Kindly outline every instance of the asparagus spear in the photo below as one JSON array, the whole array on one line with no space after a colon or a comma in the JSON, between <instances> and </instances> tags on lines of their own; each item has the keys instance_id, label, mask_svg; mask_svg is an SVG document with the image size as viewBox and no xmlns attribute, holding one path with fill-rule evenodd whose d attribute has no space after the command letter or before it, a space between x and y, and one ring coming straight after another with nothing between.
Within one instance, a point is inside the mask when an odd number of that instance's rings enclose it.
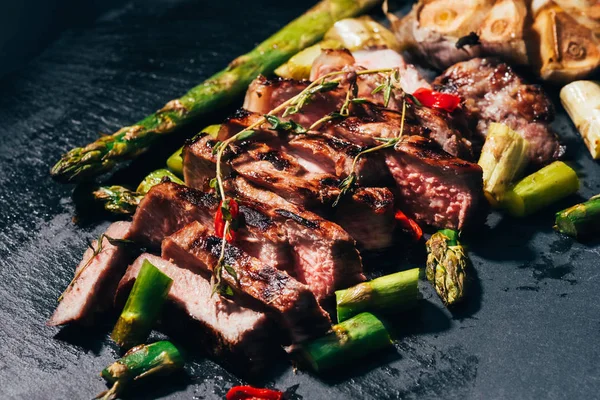
<instances>
[{"instance_id":1,"label":"asparagus spear","mask_svg":"<svg viewBox=\"0 0 600 400\"><path fill-rule=\"evenodd\" d=\"M439 296L446 305L452 305L461 299L464 294L464 288L467 264L467 258L464 250L458 239L458 232L450 229L446 229L435 232L426 243L427 251L428 255L426 265L426 274L427 278L434 286Z\"/></svg>"},{"instance_id":2,"label":"asparagus spear","mask_svg":"<svg viewBox=\"0 0 600 400\"><path fill-rule=\"evenodd\" d=\"M381 277L368 282L364 282L347 289L335 291L336 298L338 322L341 322L363 311L390 311L408 308L415 305L418 298L418 290L419 268L415 268L410 270L399 272Z\"/></svg>"},{"instance_id":3,"label":"asparagus spear","mask_svg":"<svg viewBox=\"0 0 600 400\"><path fill-rule=\"evenodd\" d=\"M389 335L383 323L371 313L364 312L332 327L332 331L323 337L311 341L302 345L301 350L303 359L308 362L314 371L319 372L339 366L388 346L392 343Z\"/></svg>"},{"instance_id":4,"label":"asparagus spear","mask_svg":"<svg viewBox=\"0 0 600 400\"><path fill-rule=\"evenodd\" d=\"M146 339L152 328L152 326L160 313L173 281L159 269L146 260L145 260L134 284L125 306L113 330L111 337L121 348L129 348L141 343Z\"/></svg>"},{"instance_id":5,"label":"asparagus spear","mask_svg":"<svg viewBox=\"0 0 600 400\"><path fill-rule=\"evenodd\" d=\"M113 399L117 397L127 383L155 374L168 374L183 367L184 361L180 352L170 341L160 341L149 345L143 345L137 346L128 351L123 357L103 370L101 376L112 385L111 389L100 394L97 398L108 399Z\"/></svg>"},{"instance_id":6,"label":"asparagus spear","mask_svg":"<svg viewBox=\"0 0 600 400\"><path fill-rule=\"evenodd\" d=\"M183 146L177 150L168 158L166 163L169 170L180 177L183 177ZM211 125L205 128L200 132L206 133L216 138L218 134L219 130L221 126L219 123L215 125Z\"/></svg>"},{"instance_id":7,"label":"asparagus spear","mask_svg":"<svg viewBox=\"0 0 600 400\"><path fill-rule=\"evenodd\" d=\"M501 205L506 208L509 214L520 217L531 214L546 206L567 196L575 193L579 187L579 181L576 172L566 164L559 161L557 161L526 177L519 182L510 190L506 192Z\"/></svg>"},{"instance_id":8,"label":"asparagus spear","mask_svg":"<svg viewBox=\"0 0 600 400\"><path fill-rule=\"evenodd\" d=\"M165 177L169 178L172 182L183 184L180 179L168 170L164 169L160 169L150 173L140 184L135 192L122 186L117 185L105 187L101 187L92 193L93 197L97 200L103 203L104 208L111 213L126 215L132 214L136 211L137 207L147 192L154 186L160 183Z\"/></svg>"},{"instance_id":9,"label":"asparagus spear","mask_svg":"<svg viewBox=\"0 0 600 400\"><path fill-rule=\"evenodd\" d=\"M490 125L478 164L480 165L483 171L484 192L489 201L493 205L497 205L514 179L520 176L528 161L528 142L520 135L504 124L492 123Z\"/></svg>"},{"instance_id":10,"label":"asparagus spear","mask_svg":"<svg viewBox=\"0 0 600 400\"><path fill-rule=\"evenodd\" d=\"M271 74L273 70L299 51L321 39L326 31L338 20L358 15L379 2L379 0L324 0L260 44L252 51L235 59L227 68L219 72L178 99L169 101L163 108L133 125L122 128L112 135L103 137L85 147L72 149L51 169L51 175L56 179L63 182L80 181L109 171L121 161L134 158L149 148L159 137L167 135L179 127L235 100L246 90L249 83L260 74Z\"/></svg>"},{"instance_id":11,"label":"asparagus spear","mask_svg":"<svg viewBox=\"0 0 600 400\"><path fill-rule=\"evenodd\" d=\"M556 220L554 228L560 232L576 238L581 238L600 231L600 195L596 195L586 202L578 204L561 211L556 214Z\"/></svg>"}]
</instances>

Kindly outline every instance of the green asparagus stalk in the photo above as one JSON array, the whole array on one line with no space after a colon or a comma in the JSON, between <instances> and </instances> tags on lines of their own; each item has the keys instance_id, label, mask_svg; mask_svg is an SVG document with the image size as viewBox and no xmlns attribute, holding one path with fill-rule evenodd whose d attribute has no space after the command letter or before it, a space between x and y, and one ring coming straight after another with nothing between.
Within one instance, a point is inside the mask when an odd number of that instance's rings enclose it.
<instances>
[{"instance_id":1,"label":"green asparagus stalk","mask_svg":"<svg viewBox=\"0 0 600 400\"><path fill-rule=\"evenodd\" d=\"M519 182L510 190L506 192L501 205L506 208L509 214L519 217L529 215L559 200L577 192L579 185L579 180L575 171L565 163L557 161L526 177Z\"/></svg>"},{"instance_id":2,"label":"green asparagus stalk","mask_svg":"<svg viewBox=\"0 0 600 400\"><path fill-rule=\"evenodd\" d=\"M582 238L594 233L600 232L600 195L596 195L586 202L570 207L557 213L554 228L560 232L576 238Z\"/></svg>"},{"instance_id":3,"label":"green asparagus stalk","mask_svg":"<svg viewBox=\"0 0 600 400\"><path fill-rule=\"evenodd\" d=\"M168 158L166 163L168 169L179 177L183 177L183 146L177 150ZM216 138L218 134L219 130L221 126L221 124L211 125L205 128L200 132L207 133L212 136Z\"/></svg>"},{"instance_id":4,"label":"green asparagus stalk","mask_svg":"<svg viewBox=\"0 0 600 400\"><path fill-rule=\"evenodd\" d=\"M162 309L164 303L173 281L159 269L146 260L145 260L140 270L124 308L113 330L111 337L120 347L127 349L145 341Z\"/></svg>"},{"instance_id":5,"label":"green asparagus stalk","mask_svg":"<svg viewBox=\"0 0 600 400\"><path fill-rule=\"evenodd\" d=\"M419 268L415 268L410 270L399 272L381 277L368 282L364 282L350 288L336 291L336 301L338 322L342 322L359 313L365 311L383 312L394 311L410 308L415 305L418 299L418 290Z\"/></svg>"},{"instance_id":6,"label":"green asparagus stalk","mask_svg":"<svg viewBox=\"0 0 600 400\"><path fill-rule=\"evenodd\" d=\"M490 203L495 206L501 201L505 193L516 178L520 178L520 176L528 162L528 142L520 135L504 124L492 123L489 128L484 145L482 149L480 158L478 162L483 171L484 192Z\"/></svg>"},{"instance_id":7,"label":"green asparagus stalk","mask_svg":"<svg viewBox=\"0 0 600 400\"><path fill-rule=\"evenodd\" d=\"M390 345L392 341L383 323L371 313L364 312L332 327L332 331L323 337L311 341L302 345L301 350L303 360L307 362L314 371L321 372L347 363Z\"/></svg>"},{"instance_id":8,"label":"green asparagus stalk","mask_svg":"<svg viewBox=\"0 0 600 400\"><path fill-rule=\"evenodd\" d=\"M461 300L464 294L467 263L467 258L464 249L458 240L458 232L450 229L446 229L435 232L426 243L427 252L428 254L426 264L426 277L434 286L439 296L446 305L451 305Z\"/></svg>"},{"instance_id":9,"label":"green asparagus stalk","mask_svg":"<svg viewBox=\"0 0 600 400\"><path fill-rule=\"evenodd\" d=\"M94 199L102 203L105 210L115 214L128 215L135 213L137 207L147 192L154 186L162 182L165 177L174 182L180 184L184 184L180 179L168 170L164 169L159 169L151 173L141 182L136 191L133 191L125 187L116 185L107 187L101 187L92 193Z\"/></svg>"},{"instance_id":10,"label":"green asparagus stalk","mask_svg":"<svg viewBox=\"0 0 600 400\"><path fill-rule=\"evenodd\" d=\"M327 31L338 20L358 15L380 2L380 0L324 0L260 44L252 51L235 59L227 68L219 72L178 99L169 101L163 108L133 125L122 128L112 135L105 136L84 147L71 150L51 169L51 176L62 182L80 181L109 171L121 161L134 158L145 151L160 137L168 134L185 124L234 101L242 95L251 81L260 74L270 74L277 67L301 50L319 41Z\"/></svg>"},{"instance_id":11,"label":"green asparagus stalk","mask_svg":"<svg viewBox=\"0 0 600 400\"><path fill-rule=\"evenodd\" d=\"M168 178L172 182L179 184L183 184L185 183L170 171L166 169L160 169L152 172L143 179L136 190L136 192L143 195L147 194L150 189L163 181L164 178Z\"/></svg>"},{"instance_id":12,"label":"green asparagus stalk","mask_svg":"<svg viewBox=\"0 0 600 400\"><path fill-rule=\"evenodd\" d=\"M160 341L152 344L136 346L127 352L124 357L118 360L103 370L101 375L108 383L112 385L111 389L100 394L97 398L108 399L115 399L129 382L138 380L151 375L159 374L164 375L169 374L183 367L184 361L180 352L170 341Z\"/></svg>"}]
</instances>

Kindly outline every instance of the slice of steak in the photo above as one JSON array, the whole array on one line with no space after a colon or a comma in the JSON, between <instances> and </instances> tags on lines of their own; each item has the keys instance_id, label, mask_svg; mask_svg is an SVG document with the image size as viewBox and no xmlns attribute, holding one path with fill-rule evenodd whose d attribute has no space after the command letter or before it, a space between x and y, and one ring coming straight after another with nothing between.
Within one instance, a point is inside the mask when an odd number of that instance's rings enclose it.
<instances>
[{"instance_id":1,"label":"slice of steak","mask_svg":"<svg viewBox=\"0 0 600 400\"><path fill-rule=\"evenodd\" d=\"M397 200L400 209L418 222L441 228L462 229L468 225L482 220L480 207L485 203L482 199L482 170L478 165L456 158L443 151L432 141L418 136L403 137L394 149L386 151L386 162L395 181L398 189Z\"/></svg>"},{"instance_id":2,"label":"slice of steak","mask_svg":"<svg viewBox=\"0 0 600 400\"><path fill-rule=\"evenodd\" d=\"M505 124L522 135L530 144L529 149L531 160L536 163L546 163L560 157L565 151L548 125L554 120L554 109L552 103L540 86L528 84L506 64L493 59L483 58L477 58L455 64L434 80L435 90L459 95L463 100L462 105L471 128L485 137L490 122L497 122Z\"/></svg>"},{"instance_id":3,"label":"slice of steak","mask_svg":"<svg viewBox=\"0 0 600 400\"><path fill-rule=\"evenodd\" d=\"M199 335L193 344L201 346L203 350L213 357L228 364L255 370L264 367L264 362L273 351L279 342L271 337L273 332L269 319L265 313L241 306L231 300L221 296L213 295L211 285L206 278L186 268L181 268L173 263L151 254L142 254L130 265L118 286L115 302L118 307L123 307L145 259L150 262L173 280L173 284L167 296L168 306L162 317L163 327L167 326L171 332L173 326L180 334L192 328L193 335ZM183 313L192 321L175 321L169 316L181 317Z\"/></svg>"},{"instance_id":4,"label":"slice of steak","mask_svg":"<svg viewBox=\"0 0 600 400\"><path fill-rule=\"evenodd\" d=\"M362 270L362 262L352 237L338 225L291 203L272 192L260 189L240 177L231 182L232 188L244 203L251 203L255 209L268 216L284 230L288 241L293 248L296 270L296 276L300 282L306 283L319 300L329 297L338 289L348 287L365 280Z\"/></svg>"},{"instance_id":5,"label":"slice of steak","mask_svg":"<svg viewBox=\"0 0 600 400\"><path fill-rule=\"evenodd\" d=\"M91 248L87 249L75 272L76 277L73 284L67 287L55 311L47 323L50 326L62 325L73 322L91 323L95 314L110 307L112 296L120 279L132 257L132 249L122 245L111 244L107 238L103 236L101 250L94 255L95 251ZM123 239L128 237L130 226L129 222L119 221L110 225L104 235L114 239ZM94 241L91 245L94 249L98 249L98 241Z\"/></svg>"},{"instance_id":6,"label":"slice of steak","mask_svg":"<svg viewBox=\"0 0 600 400\"><path fill-rule=\"evenodd\" d=\"M336 208L333 218L347 232L356 240L359 248L366 250L380 250L391 246L393 241L393 236L396 224L394 216L394 197L391 191L387 188L361 188L359 187L351 194L342 199Z\"/></svg>"},{"instance_id":7,"label":"slice of steak","mask_svg":"<svg viewBox=\"0 0 600 400\"><path fill-rule=\"evenodd\" d=\"M207 228L209 233L213 232L215 214L219 203L215 196L189 187L169 182L165 182L155 186L148 192L138 207L133 219L130 235L131 239L155 249L160 247L162 240L192 222L197 221ZM293 271L290 252L291 248L286 239L285 232L279 227L267 216L246 205L240 205L240 210L244 223L238 233L240 244L245 252L259 259L264 263L286 271Z\"/></svg>"},{"instance_id":8,"label":"slice of steak","mask_svg":"<svg viewBox=\"0 0 600 400\"><path fill-rule=\"evenodd\" d=\"M281 141L274 139L266 143L259 140L250 140L239 143L232 144L224 155L222 165L223 176L229 176L232 170L243 177L280 195L293 203L312 209L318 209L332 203L339 193L338 185L339 181L336 177L329 174L307 171L296 158L280 147ZM218 142L207 135L185 145L184 151L184 175L185 181L189 186L205 190L209 190L209 181L214 177L216 168L216 157L211 150Z\"/></svg>"},{"instance_id":9,"label":"slice of steak","mask_svg":"<svg viewBox=\"0 0 600 400\"><path fill-rule=\"evenodd\" d=\"M289 331L293 342L298 343L310 338L321 335L330 329L331 323L328 316L319 305L314 295L306 285L302 284L286 273L263 263L230 244L226 244L223 263L235 271L234 277L225 269L222 274L223 281L232 288L237 295L250 299L266 309L275 312L278 318ZM217 264L221 251L222 239L206 234L206 229L196 222L187 226L180 231L168 237L163 241L162 256L188 268L211 274Z\"/></svg>"},{"instance_id":10,"label":"slice of steak","mask_svg":"<svg viewBox=\"0 0 600 400\"><path fill-rule=\"evenodd\" d=\"M377 143L369 139L370 146L357 144L357 140L350 140L346 137L336 135L326 132L294 136L285 146L287 151L297 157L299 163L308 170L316 172L327 173L342 179L347 177L353 170L358 176L357 184L365 186L384 186L387 182L389 177L383 158L380 154L374 153L366 154L358 159L357 164L353 165L355 157L362 151Z\"/></svg>"}]
</instances>

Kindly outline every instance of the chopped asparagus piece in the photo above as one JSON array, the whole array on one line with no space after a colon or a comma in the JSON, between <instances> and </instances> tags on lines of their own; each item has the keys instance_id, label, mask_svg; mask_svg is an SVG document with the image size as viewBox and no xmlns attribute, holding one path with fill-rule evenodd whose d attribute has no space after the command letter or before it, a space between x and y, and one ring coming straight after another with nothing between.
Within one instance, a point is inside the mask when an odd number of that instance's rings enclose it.
<instances>
[{"instance_id":1,"label":"chopped asparagus piece","mask_svg":"<svg viewBox=\"0 0 600 400\"><path fill-rule=\"evenodd\" d=\"M489 127L487 136L481 154L478 164L480 165L483 171L484 192L490 203L495 206L501 201L506 191L516 178L519 178L528 162L528 142L520 135L504 124L492 123Z\"/></svg>"},{"instance_id":2,"label":"chopped asparagus piece","mask_svg":"<svg viewBox=\"0 0 600 400\"><path fill-rule=\"evenodd\" d=\"M338 322L341 322L363 311L371 311L384 312L395 311L409 308L415 305L418 299L418 290L419 268L415 268L410 270L399 272L381 277L368 282L364 282L350 288L336 291L336 298Z\"/></svg>"},{"instance_id":3,"label":"chopped asparagus piece","mask_svg":"<svg viewBox=\"0 0 600 400\"><path fill-rule=\"evenodd\" d=\"M600 232L600 195L596 195L586 202L575 205L559 212L556 215L555 229L560 232L576 238L583 238L595 233Z\"/></svg>"},{"instance_id":4,"label":"chopped asparagus piece","mask_svg":"<svg viewBox=\"0 0 600 400\"><path fill-rule=\"evenodd\" d=\"M112 185L114 186L101 187L94 191L92 194L94 198L102 203L105 210L115 214L129 215L134 213L141 200L143 199L144 195L118 185Z\"/></svg>"},{"instance_id":5,"label":"chopped asparagus piece","mask_svg":"<svg viewBox=\"0 0 600 400\"><path fill-rule=\"evenodd\" d=\"M184 364L183 358L179 350L169 341L160 341L149 345L143 345L137 346L128 351L123 357L103 370L101 376L111 384L112 388L108 391L102 393L96 398L113 399L117 397L127 383L155 374L168 374L182 368Z\"/></svg>"},{"instance_id":6,"label":"chopped asparagus piece","mask_svg":"<svg viewBox=\"0 0 600 400\"><path fill-rule=\"evenodd\" d=\"M392 341L383 323L371 313L366 312L357 315L343 322L333 326L332 331L325 336L303 344L301 348L303 358L315 372L321 372L347 363L390 345Z\"/></svg>"},{"instance_id":7,"label":"chopped asparagus piece","mask_svg":"<svg viewBox=\"0 0 600 400\"><path fill-rule=\"evenodd\" d=\"M120 347L128 349L145 341L161 311L164 303L173 281L159 269L146 260L145 260L134 284L125 306L113 330L111 337Z\"/></svg>"},{"instance_id":8,"label":"chopped asparagus piece","mask_svg":"<svg viewBox=\"0 0 600 400\"><path fill-rule=\"evenodd\" d=\"M547 206L576 192L579 188L579 180L575 171L564 162L556 161L534 173L526 177L519 182L510 190L506 192L501 205L506 208L509 214L520 217L529 215Z\"/></svg>"},{"instance_id":9,"label":"chopped asparagus piece","mask_svg":"<svg viewBox=\"0 0 600 400\"><path fill-rule=\"evenodd\" d=\"M168 178L172 182L180 184L184 184L185 183L170 171L166 169L159 169L148 174L139 185L136 191L138 193L144 195L154 186L162 182L164 178Z\"/></svg>"},{"instance_id":10,"label":"chopped asparagus piece","mask_svg":"<svg viewBox=\"0 0 600 400\"><path fill-rule=\"evenodd\" d=\"M446 229L435 232L426 243L427 250L426 277L434 286L439 296L446 305L451 305L462 299L464 295L467 264L467 258L464 249L458 240L458 232L450 229Z\"/></svg>"}]
</instances>

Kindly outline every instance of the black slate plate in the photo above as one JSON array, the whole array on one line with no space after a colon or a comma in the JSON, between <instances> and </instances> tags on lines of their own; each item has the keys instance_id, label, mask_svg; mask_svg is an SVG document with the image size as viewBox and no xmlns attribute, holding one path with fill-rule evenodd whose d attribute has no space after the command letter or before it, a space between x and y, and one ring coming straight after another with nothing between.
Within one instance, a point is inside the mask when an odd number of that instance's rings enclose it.
<instances>
[{"instance_id":1,"label":"black slate plate","mask_svg":"<svg viewBox=\"0 0 600 400\"><path fill-rule=\"evenodd\" d=\"M97 236L108 224L97 216L78 226L71 220L76 211L71 188L51 182L47 171L65 150L91 141L98 132L110 132L135 121L196 84L309 7L308 1L213 2L165 1L134 1L105 15L90 27L67 31L27 68L0 81L0 349L0 398L47 399L91 398L105 388L98 372L116 358L117 351L107 339L108 324L104 330L55 329L44 326L86 246L86 240ZM569 155L582 177L581 197L576 196L530 219L520 221L491 215L484 230L468 239L475 269L471 299L453 314L444 309L427 285L423 283L424 305L413 315L396 317L400 335L394 349L361 362L347 373L321 380L283 365L274 365L263 384L294 392L293 398L315 399L470 398L596 398L600 388L600 348L594 343L600 329L599 276L600 245L580 244L552 232L552 213L561 207L600 192L600 167L591 159L562 109L554 126L569 146ZM241 380L211 361L195 357L183 375L163 381L155 380L137 393L138 398L217 399ZM127 171L118 173L115 180L137 180L143 173L142 164L163 162L160 156L150 155ZM387 258L386 263L406 268L406 262Z\"/></svg>"}]
</instances>

